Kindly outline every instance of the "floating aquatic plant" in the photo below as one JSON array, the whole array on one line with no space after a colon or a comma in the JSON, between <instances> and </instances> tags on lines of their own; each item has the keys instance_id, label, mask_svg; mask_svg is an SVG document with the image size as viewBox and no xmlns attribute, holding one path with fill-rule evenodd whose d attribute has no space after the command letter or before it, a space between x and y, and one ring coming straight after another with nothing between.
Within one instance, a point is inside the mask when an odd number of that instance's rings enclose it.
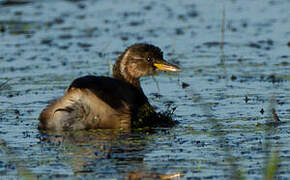
<instances>
[{"instance_id":1,"label":"floating aquatic plant","mask_svg":"<svg viewBox=\"0 0 290 180\"><path fill-rule=\"evenodd\" d=\"M176 108L177 107L172 107L172 103L168 105L166 110L162 112L156 112L154 108L148 103L141 107L138 112L137 117L132 123L132 127L135 128L144 129L158 127L172 127L178 123L177 121L172 118L174 112Z\"/></svg>"}]
</instances>

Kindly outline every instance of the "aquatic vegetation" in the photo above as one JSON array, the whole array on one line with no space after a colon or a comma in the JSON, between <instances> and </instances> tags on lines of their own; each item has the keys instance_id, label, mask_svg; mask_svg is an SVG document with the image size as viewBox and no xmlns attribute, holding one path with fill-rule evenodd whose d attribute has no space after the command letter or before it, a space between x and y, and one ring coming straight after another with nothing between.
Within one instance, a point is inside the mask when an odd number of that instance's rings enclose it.
<instances>
[{"instance_id":1,"label":"aquatic vegetation","mask_svg":"<svg viewBox=\"0 0 290 180\"><path fill-rule=\"evenodd\" d=\"M149 104L145 104L138 112L136 120L132 122L132 126L133 128L142 129L146 129L162 127L172 127L177 124L178 124L178 121L174 120L173 117L174 112L176 109L176 107L174 107L170 104L168 105L166 110L162 112L156 112L154 108Z\"/></svg>"}]
</instances>

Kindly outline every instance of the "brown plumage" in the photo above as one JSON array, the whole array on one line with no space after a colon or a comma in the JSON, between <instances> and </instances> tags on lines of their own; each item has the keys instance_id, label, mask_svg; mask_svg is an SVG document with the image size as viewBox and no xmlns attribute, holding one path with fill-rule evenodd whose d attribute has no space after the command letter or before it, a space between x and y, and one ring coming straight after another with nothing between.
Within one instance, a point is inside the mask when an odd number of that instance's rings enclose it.
<instances>
[{"instance_id":1,"label":"brown plumage","mask_svg":"<svg viewBox=\"0 0 290 180\"><path fill-rule=\"evenodd\" d=\"M180 69L164 60L162 52L159 48L149 44L135 44L126 49L125 52L120 55L113 68L113 74L114 78L98 76L86 76L75 79L72 83L63 97L48 105L41 113L39 119L40 119L39 128L41 130L51 130L56 131L69 130L92 129L102 128L111 129L130 129L134 120L137 119L137 115L140 108L149 103L147 98L144 94L140 84L139 78L143 76L154 74L160 71L180 71Z\"/></svg>"}]
</instances>

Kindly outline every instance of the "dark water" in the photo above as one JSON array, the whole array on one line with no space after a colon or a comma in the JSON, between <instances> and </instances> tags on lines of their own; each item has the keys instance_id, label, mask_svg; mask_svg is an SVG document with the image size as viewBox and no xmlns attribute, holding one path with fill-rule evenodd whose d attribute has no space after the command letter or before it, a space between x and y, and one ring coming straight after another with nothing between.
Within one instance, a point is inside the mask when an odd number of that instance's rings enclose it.
<instances>
[{"instance_id":1,"label":"dark water","mask_svg":"<svg viewBox=\"0 0 290 180\"><path fill-rule=\"evenodd\" d=\"M165 1L105 0L92 0L10 1L0 0L0 167L0 179L48 179L52 178L67 179L75 178L84 179L119 179L128 178L134 174L146 174L155 179L157 174L181 174L183 179L230 179L239 172L247 179L260 179L264 177L264 170L267 166L269 157L275 157L279 160L276 178L287 179L290 175L290 147L289 143L290 95L290 0L266 1L258 0L198 1L176 0ZM110 132L79 132L63 135L48 137L40 134L37 128L39 113L51 99L59 97L74 78L87 74L110 75L110 67L118 55L128 46L138 42L148 42L156 45L163 49L166 59L180 66L184 70L178 74L163 74L155 76L156 82L150 77L143 78L142 83L144 90L151 102L161 110L165 110L168 103L177 107L174 118L181 123L172 129L160 130L153 134L139 133L123 135ZM281 121L277 124L270 124L276 119ZM224 38L222 35L224 18ZM222 49L219 42L224 42Z\"/></svg>"}]
</instances>

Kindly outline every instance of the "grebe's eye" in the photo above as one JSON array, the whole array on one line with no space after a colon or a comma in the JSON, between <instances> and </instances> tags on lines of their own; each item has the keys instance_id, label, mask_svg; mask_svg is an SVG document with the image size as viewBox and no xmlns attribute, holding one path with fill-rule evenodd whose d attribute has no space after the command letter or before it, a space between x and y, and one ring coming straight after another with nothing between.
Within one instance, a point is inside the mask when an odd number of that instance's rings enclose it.
<instances>
[{"instance_id":1,"label":"grebe's eye","mask_svg":"<svg viewBox=\"0 0 290 180\"><path fill-rule=\"evenodd\" d=\"M147 57L147 61L150 62L152 62L152 58L151 57Z\"/></svg>"}]
</instances>

